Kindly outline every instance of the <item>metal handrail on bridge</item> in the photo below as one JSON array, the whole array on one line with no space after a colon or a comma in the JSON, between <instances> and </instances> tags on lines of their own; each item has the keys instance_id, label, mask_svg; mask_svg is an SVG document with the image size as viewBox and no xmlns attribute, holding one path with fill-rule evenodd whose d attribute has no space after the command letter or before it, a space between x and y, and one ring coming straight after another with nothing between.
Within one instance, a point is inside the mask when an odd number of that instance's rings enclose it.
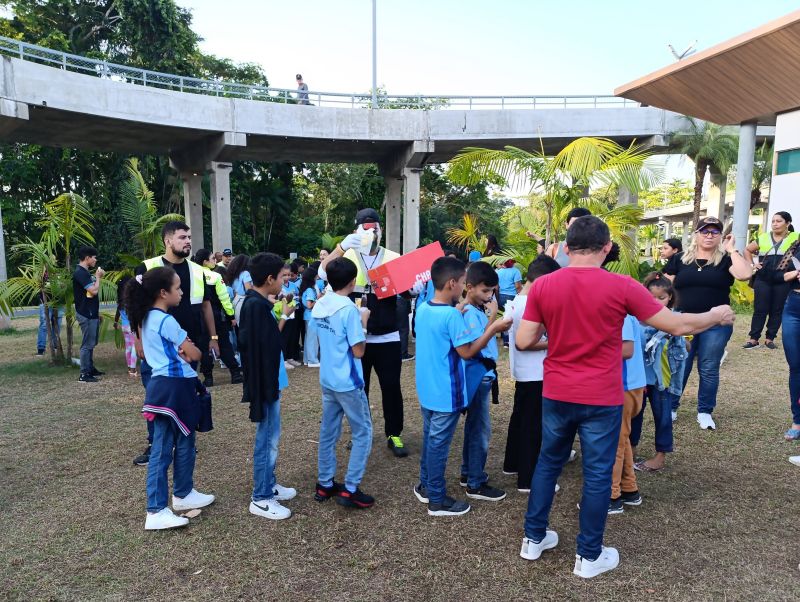
<instances>
[{"instance_id":1,"label":"metal handrail on bridge","mask_svg":"<svg viewBox=\"0 0 800 602\"><path fill-rule=\"evenodd\" d=\"M104 79L166 90L224 97L232 97L271 102L298 104L312 104L320 106L371 108L371 93L348 93L313 91L269 87L216 80L210 80L164 73L117 64L63 52L5 37L0 36L0 54L69 71L94 75ZM595 95L511 95L489 96L454 95L393 95L379 94L378 109L536 109L633 108L641 106L637 102L613 96Z\"/></svg>"}]
</instances>

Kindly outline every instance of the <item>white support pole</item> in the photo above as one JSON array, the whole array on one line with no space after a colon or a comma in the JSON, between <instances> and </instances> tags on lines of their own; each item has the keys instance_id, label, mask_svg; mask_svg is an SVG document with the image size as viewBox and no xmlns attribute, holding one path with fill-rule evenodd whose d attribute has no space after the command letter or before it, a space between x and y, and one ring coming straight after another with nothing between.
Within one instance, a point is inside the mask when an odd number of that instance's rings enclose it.
<instances>
[{"instance_id":1,"label":"white support pole","mask_svg":"<svg viewBox=\"0 0 800 602\"><path fill-rule=\"evenodd\" d=\"M7 269L4 233L4 227L2 217L2 208L0 203L0 283L8 279Z\"/></svg>"},{"instance_id":2,"label":"white support pole","mask_svg":"<svg viewBox=\"0 0 800 602\"><path fill-rule=\"evenodd\" d=\"M741 123L740 128L735 196L733 216L733 233L736 243L736 248L741 252L747 244L750 204L756 135L756 123Z\"/></svg>"},{"instance_id":3,"label":"white support pole","mask_svg":"<svg viewBox=\"0 0 800 602\"><path fill-rule=\"evenodd\" d=\"M684 248L688 245L689 241L689 223L686 219L681 223L682 227L682 237L681 241Z\"/></svg>"},{"instance_id":4,"label":"white support pole","mask_svg":"<svg viewBox=\"0 0 800 602\"><path fill-rule=\"evenodd\" d=\"M404 168L403 173L404 184L403 191L403 239L402 243L403 253L407 253L416 249L419 244L419 214L420 176L421 170L412 168Z\"/></svg>"},{"instance_id":5,"label":"white support pole","mask_svg":"<svg viewBox=\"0 0 800 602\"><path fill-rule=\"evenodd\" d=\"M212 251L221 251L225 248L233 248L232 239L230 188L230 173L232 165L224 163L211 162L211 200L212 222Z\"/></svg>"},{"instance_id":6,"label":"white support pole","mask_svg":"<svg viewBox=\"0 0 800 602\"><path fill-rule=\"evenodd\" d=\"M384 177L385 189L386 235L386 247L391 250L397 252L401 252L401 235L402 225L401 218L402 188L403 180L395 177L388 176Z\"/></svg>"},{"instance_id":7,"label":"white support pole","mask_svg":"<svg viewBox=\"0 0 800 602\"><path fill-rule=\"evenodd\" d=\"M183 172L181 176L183 187L184 212L187 223L191 230L193 250L203 248L204 244L203 212L202 195L202 174Z\"/></svg>"}]
</instances>

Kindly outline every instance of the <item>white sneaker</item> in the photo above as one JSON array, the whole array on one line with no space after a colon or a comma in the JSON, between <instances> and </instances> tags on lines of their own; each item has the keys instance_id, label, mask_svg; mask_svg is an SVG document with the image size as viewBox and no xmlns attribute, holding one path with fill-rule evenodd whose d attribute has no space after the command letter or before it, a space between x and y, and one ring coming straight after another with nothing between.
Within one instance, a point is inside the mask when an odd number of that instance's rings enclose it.
<instances>
[{"instance_id":1,"label":"white sneaker","mask_svg":"<svg viewBox=\"0 0 800 602\"><path fill-rule=\"evenodd\" d=\"M295 367L298 367L302 365L302 363L298 361L293 359L289 359L288 362Z\"/></svg>"},{"instance_id":2,"label":"white sneaker","mask_svg":"<svg viewBox=\"0 0 800 602\"><path fill-rule=\"evenodd\" d=\"M544 538L541 542L537 543L527 537L523 538L522 547L520 553L521 557L528 560L536 560L541 557L543 551L554 548L557 546L559 540L558 535L555 531L547 530Z\"/></svg>"},{"instance_id":3,"label":"white sneaker","mask_svg":"<svg viewBox=\"0 0 800 602\"><path fill-rule=\"evenodd\" d=\"M287 501L292 499L297 496L297 491L293 488L284 487L276 483L273 489L274 495L274 499L278 501Z\"/></svg>"},{"instance_id":4,"label":"white sneaker","mask_svg":"<svg viewBox=\"0 0 800 602\"><path fill-rule=\"evenodd\" d=\"M697 417L697 421L699 424L701 429L706 430L716 430L716 425L710 413L698 413Z\"/></svg>"},{"instance_id":5,"label":"white sneaker","mask_svg":"<svg viewBox=\"0 0 800 602\"><path fill-rule=\"evenodd\" d=\"M530 493L531 490L528 488L518 488L518 492L523 493ZM560 491L560 486L557 482L554 489L555 494L556 493Z\"/></svg>"},{"instance_id":6,"label":"white sneaker","mask_svg":"<svg viewBox=\"0 0 800 602\"><path fill-rule=\"evenodd\" d=\"M177 516L167 507L156 513L147 513L145 526L145 530L158 530L175 528L184 526L189 523L189 519L184 517Z\"/></svg>"},{"instance_id":7,"label":"white sneaker","mask_svg":"<svg viewBox=\"0 0 800 602\"><path fill-rule=\"evenodd\" d=\"M287 371L289 370L293 370L295 366L288 361L284 361L284 366Z\"/></svg>"},{"instance_id":8,"label":"white sneaker","mask_svg":"<svg viewBox=\"0 0 800 602\"><path fill-rule=\"evenodd\" d=\"M269 500L256 502L251 502L249 506L249 512L255 515L274 520L281 520L290 518L292 514L290 510L282 505L274 498Z\"/></svg>"},{"instance_id":9,"label":"white sneaker","mask_svg":"<svg viewBox=\"0 0 800 602\"><path fill-rule=\"evenodd\" d=\"M793 456L789 457L789 462L795 465L800 466L800 456Z\"/></svg>"},{"instance_id":10,"label":"white sneaker","mask_svg":"<svg viewBox=\"0 0 800 602\"><path fill-rule=\"evenodd\" d=\"M577 576L588 579L614 569L619 565L619 553L615 548L603 546L600 556L594 561L590 561L581 557L576 554L576 560L573 572Z\"/></svg>"},{"instance_id":11,"label":"white sneaker","mask_svg":"<svg viewBox=\"0 0 800 602\"><path fill-rule=\"evenodd\" d=\"M678 417L678 412L673 410L671 413L671 418L673 423L677 421Z\"/></svg>"},{"instance_id":12,"label":"white sneaker","mask_svg":"<svg viewBox=\"0 0 800 602\"><path fill-rule=\"evenodd\" d=\"M210 494L203 494L194 489L192 489L190 493L184 498L180 498L173 495L172 500L173 511L181 511L203 508L211 504L215 501L215 496Z\"/></svg>"},{"instance_id":13,"label":"white sneaker","mask_svg":"<svg viewBox=\"0 0 800 602\"><path fill-rule=\"evenodd\" d=\"M571 451L568 459L567 462L572 462L576 459L577 455L577 451L573 449Z\"/></svg>"},{"instance_id":14,"label":"white sneaker","mask_svg":"<svg viewBox=\"0 0 800 602\"><path fill-rule=\"evenodd\" d=\"M311 368L320 368L320 364L318 363L308 363L307 362L306 367Z\"/></svg>"}]
</instances>

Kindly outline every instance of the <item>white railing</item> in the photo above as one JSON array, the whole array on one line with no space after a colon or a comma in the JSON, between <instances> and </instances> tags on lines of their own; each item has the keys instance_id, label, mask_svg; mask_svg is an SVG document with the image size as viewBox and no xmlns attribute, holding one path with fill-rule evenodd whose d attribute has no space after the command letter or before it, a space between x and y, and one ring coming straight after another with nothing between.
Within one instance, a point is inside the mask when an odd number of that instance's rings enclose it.
<instances>
[{"instance_id":1,"label":"white railing","mask_svg":"<svg viewBox=\"0 0 800 602\"><path fill-rule=\"evenodd\" d=\"M92 75L110 80L173 91L283 103L299 104L300 99L298 90L188 77L136 68L58 51L0 36L0 54L69 71ZM633 108L641 106L637 102L613 96L595 95L511 95L489 96L400 94L387 95L378 95L378 108L391 109L459 109L463 110L492 109L572 109ZM370 108L372 104L371 92L361 93L326 92L310 90L302 93L308 104L319 106Z\"/></svg>"}]
</instances>

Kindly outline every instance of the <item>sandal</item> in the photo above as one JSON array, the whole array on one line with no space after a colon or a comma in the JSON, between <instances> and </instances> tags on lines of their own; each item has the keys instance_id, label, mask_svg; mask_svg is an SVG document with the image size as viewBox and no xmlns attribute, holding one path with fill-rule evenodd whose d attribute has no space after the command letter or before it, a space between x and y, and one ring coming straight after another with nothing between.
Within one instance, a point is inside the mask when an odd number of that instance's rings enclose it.
<instances>
[{"instance_id":1,"label":"sandal","mask_svg":"<svg viewBox=\"0 0 800 602\"><path fill-rule=\"evenodd\" d=\"M634 470L642 472L647 472L651 473L658 472L662 471L665 467L664 465L660 468L653 468L647 465L645 461L640 462L636 462L634 465Z\"/></svg>"},{"instance_id":2,"label":"sandal","mask_svg":"<svg viewBox=\"0 0 800 602\"><path fill-rule=\"evenodd\" d=\"M790 441L800 440L800 429L789 428L784 434L785 440Z\"/></svg>"}]
</instances>

